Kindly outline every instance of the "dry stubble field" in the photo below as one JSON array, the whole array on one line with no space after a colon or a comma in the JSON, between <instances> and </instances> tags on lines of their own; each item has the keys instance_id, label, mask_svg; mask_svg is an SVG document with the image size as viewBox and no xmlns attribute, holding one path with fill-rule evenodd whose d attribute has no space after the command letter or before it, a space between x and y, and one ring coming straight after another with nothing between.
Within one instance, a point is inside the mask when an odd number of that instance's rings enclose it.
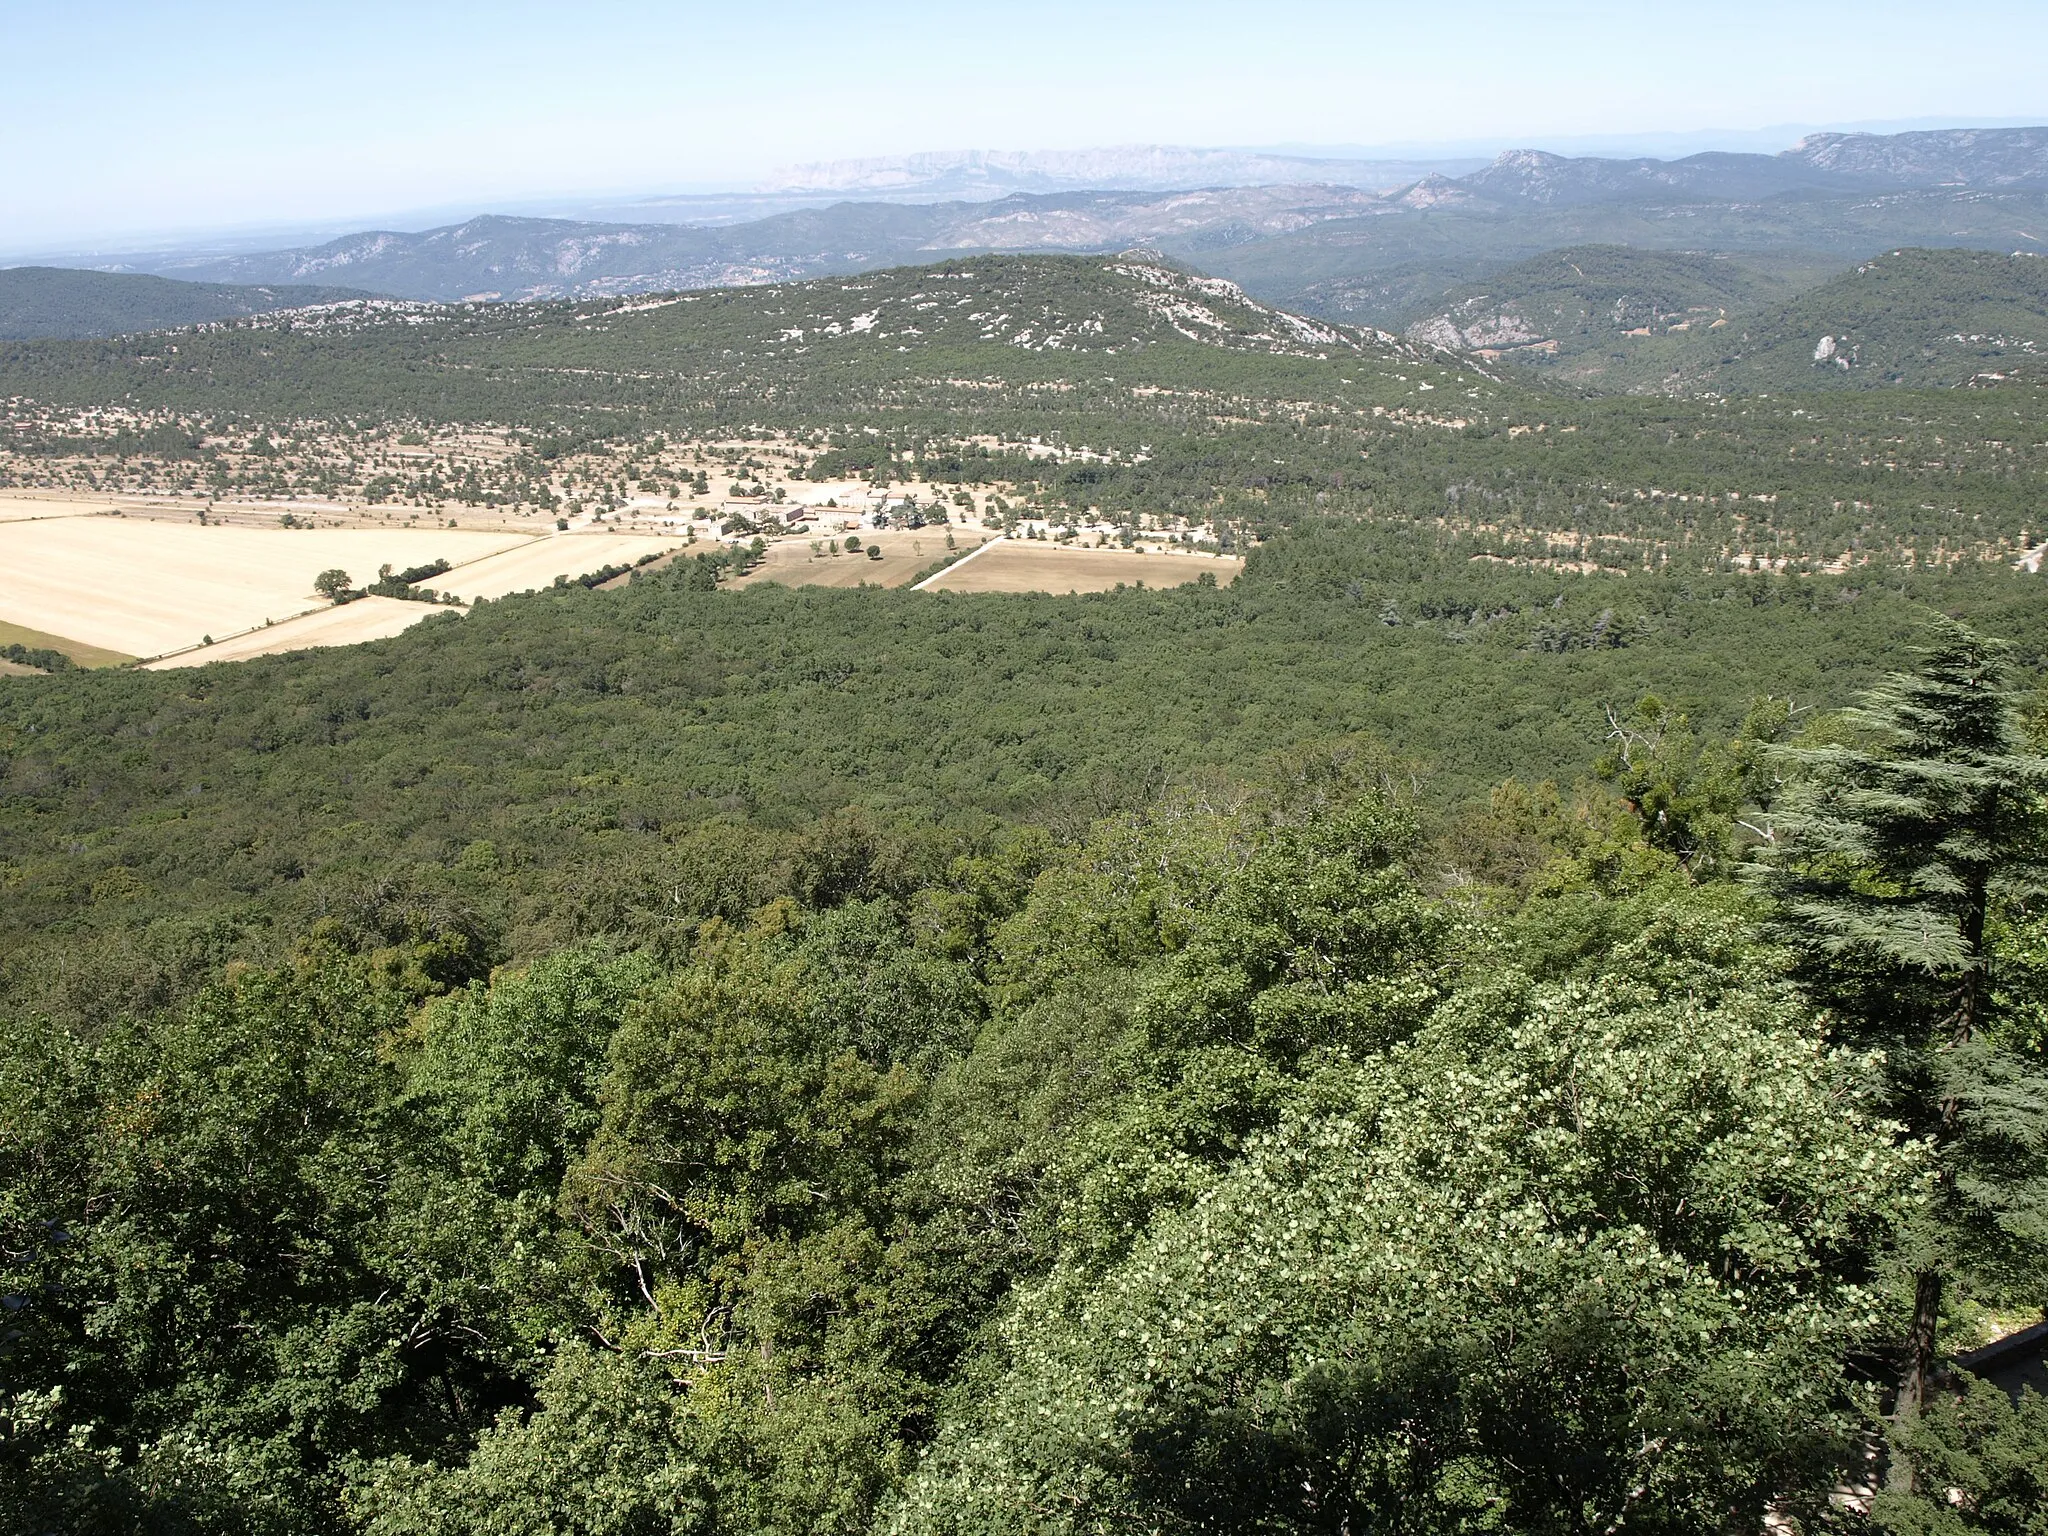
<instances>
[{"instance_id":1,"label":"dry stubble field","mask_svg":"<svg viewBox=\"0 0 2048 1536\"><path fill-rule=\"evenodd\" d=\"M513 531L387 528L295 529L216 525L97 513L85 502L8 498L0 510L0 623L26 644L50 644L82 661L165 656L216 638L203 659L227 659L226 641L249 631L247 655L291 647L285 630L301 644L335 644L394 632L397 616L354 603L319 626L291 626L288 620L327 612L312 583L321 571L340 567L359 585L374 581L382 564L404 569L446 558L456 569L428 583L469 598L502 596L675 547L675 538L605 534L531 535ZM430 608L407 604L423 618Z\"/></svg>"},{"instance_id":2,"label":"dry stubble field","mask_svg":"<svg viewBox=\"0 0 2048 1536\"><path fill-rule=\"evenodd\" d=\"M436 605L375 596L369 596L341 606L324 607L269 627L257 629L208 646L181 651L144 664L145 670L161 670L240 660L321 646L343 645L390 637L433 615L458 611Z\"/></svg>"},{"instance_id":3,"label":"dry stubble field","mask_svg":"<svg viewBox=\"0 0 2048 1536\"><path fill-rule=\"evenodd\" d=\"M1233 582L1242 562L1228 557L1180 554L1142 554L1120 549L1078 549L1045 543L1009 539L940 574L925 590L990 593L1047 593L1057 595L1110 590L1118 585L1168 587L1194 582L1206 571L1222 585Z\"/></svg>"},{"instance_id":4,"label":"dry stubble field","mask_svg":"<svg viewBox=\"0 0 2048 1536\"><path fill-rule=\"evenodd\" d=\"M153 656L283 620L321 605L313 580L325 569L344 568L358 583L375 579L379 565L412 566L443 557L459 564L526 541L518 534L402 529L288 530L214 526L107 516L0 522L0 620L135 656Z\"/></svg>"},{"instance_id":5,"label":"dry stubble field","mask_svg":"<svg viewBox=\"0 0 2048 1536\"><path fill-rule=\"evenodd\" d=\"M551 586L558 575L572 578L613 565L630 565L645 554L659 555L680 545L684 540L676 535L627 535L579 532L555 534L528 541L431 580L429 586L453 592L466 601L498 598L513 593Z\"/></svg>"},{"instance_id":6,"label":"dry stubble field","mask_svg":"<svg viewBox=\"0 0 2048 1536\"><path fill-rule=\"evenodd\" d=\"M761 564L735 584L744 586L762 582L849 588L865 584L889 587L902 586L947 554L945 528L917 530L861 531L859 537L885 551L882 560L870 559L865 549L857 553L812 555L809 539L788 539L770 544ZM974 535L956 531L956 538L963 547L973 544Z\"/></svg>"}]
</instances>

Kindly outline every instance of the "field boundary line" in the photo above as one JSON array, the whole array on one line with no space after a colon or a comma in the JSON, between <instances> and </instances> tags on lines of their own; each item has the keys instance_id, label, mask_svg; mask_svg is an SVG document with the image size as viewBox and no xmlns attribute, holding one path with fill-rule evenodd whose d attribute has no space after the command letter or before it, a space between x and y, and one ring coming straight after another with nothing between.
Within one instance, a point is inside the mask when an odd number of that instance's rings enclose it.
<instances>
[{"instance_id":1,"label":"field boundary line","mask_svg":"<svg viewBox=\"0 0 2048 1536\"><path fill-rule=\"evenodd\" d=\"M957 570L987 551L1010 540L1007 535L1000 535L993 540L985 542L958 559L948 563L938 571L911 587L912 592L923 590L943 577Z\"/></svg>"},{"instance_id":2,"label":"field boundary line","mask_svg":"<svg viewBox=\"0 0 2048 1536\"><path fill-rule=\"evenodd\" d=\"M135 658L135 665L139 669L148 664L207 649L223 643L287 624L314 614L325 612L334 605L330 603L319 603L291 613L281 620L268 620L263 624L250 626L241 631L231 632L218 638L191 643L156 655Z\"/></svg>"}]
</instances>

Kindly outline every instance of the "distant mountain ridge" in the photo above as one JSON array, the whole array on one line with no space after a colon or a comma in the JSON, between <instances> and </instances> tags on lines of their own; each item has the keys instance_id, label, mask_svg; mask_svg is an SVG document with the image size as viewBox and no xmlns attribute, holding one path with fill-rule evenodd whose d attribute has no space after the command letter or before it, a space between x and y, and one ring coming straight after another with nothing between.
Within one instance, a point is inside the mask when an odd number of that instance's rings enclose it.
<instances>
[{"instance_id":1,"label":"distant mountain ridge","mask_svg":"<svg viewBox=\"0 0 2048 1536\"><path fill-rule=\"evenodd\" d=\"M1896 135L1818 134L1777 155L1707 152L1677 160L1568 158L1536 150L1509 150L1485 168L1459 179L1459 186L1494 201L1557 205L1600 201L1674 198L1754 200L1803 191L1846 193L1945 186L1989 188L2048 185L2048 128L1937 130Z\"/></svg>"},{"instance_id":2,"label":"distant mountain ridge","mask_svg":"<svg viewBox=\"0 0 2048 1536\"><path fill-rule=\"evenodd\" d=\"M342 280L403 297L441 301L473 298L525 300L657 290L741 286L865 270L943 254L988 250L1101 252L1148 244L1189 252L1231 245L1378 211L1385 200L1352 188L1308 185L1153 193L1087 192L939 204L852 203L780 214L750 223L709 228L665 224L609 225L491 215L420 233L370 231L302 249L192 261L158 268L166 276L240 284Z\"/></svg>"},{"instance_id":3,"label":"distant mountain ridge","mask_svg":"<svg viewBox=\"0 0 2048 1536\"><path fill-rule=\"evenodd\" d=\"M1339 184L1368 191L1394 191L1432 173L1456 174L1484 163L1477 160L1368 160L1159 145L1132 145L1089 150L1019 152L966 150L814 163L783 168L762 185L763 193L828 192L852 196L922 195L945 199L991 200L1013 194L1105 190L1169 191L1194 187L1279 186L1303 183Z\"/></svg>"},{"instance_id":4,"label":"distant mountain ridge","mask_svg":"<svg viewBox=\"0 0 2048 1536\"><path fill-rule=\"evenodd\" d=\"M1809 136L1787 154L1821 171L1865 181L1902 185L1940 185L2007 186L2048 180L2048 126L1987 130L1967 129L1937 130L1891 135L1824 133Z\"/></svg>"},{"instance_id":5,"label":"distant mountain ridge","mask_svg":"<svg viewBox=\"0 0 2048 1536\"><path fill-rule=\"evenodd\" d=\"M1435 170L1391 189L1292 178L1257 184L1014 192L998 199L892 200L910 177L966 176L984 191L998 179L1089 175L1129 179L1259 172L1290 177L1358 162L1152 146L1046 155L955 154L805 167L815 183L866 178L868 199L794 209L734 224L604 223L491 215L423 232L369 231L301 249L208 258L153 258L142 270L193 280L263 285L336 282L416 300L534 299L758 284L846 273L976 251L1109 252L1143 244L1235 280L1263 299L1341 320L1385 324L1486 267L1570 245L1817 252L1851 262L1897 246L1955 244L2009 250L2048 243L2048 127L1815 135L1779 155L1704 153L1677 160L1577 158L1519 149L1455 178Z\"/></svg>"}]
</instances>

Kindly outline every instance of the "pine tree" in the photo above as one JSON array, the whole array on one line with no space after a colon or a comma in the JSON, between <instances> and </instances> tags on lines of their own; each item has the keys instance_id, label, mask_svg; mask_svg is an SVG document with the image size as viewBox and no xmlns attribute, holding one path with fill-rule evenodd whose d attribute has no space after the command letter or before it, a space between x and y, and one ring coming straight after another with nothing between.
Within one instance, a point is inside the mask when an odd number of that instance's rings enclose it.
<instances>
[{"instance_id":1,"label":"pine tree","mask_svg":"<svg viewBox=\"0 0 2048 1536\"><path fill-rule=\"evenodd\" d=\"M2048 783L2048 759L2028 750L2004 646L1942 619L1916 673L1892 676L1841 717L1848 740L1775 750L1794 776L1779 799L1756 877L1775 899L1785 936L1803 955L1804 981L1849 1032L1885 1052L1898 1118L1932 1147L1939 1176L1932 1205L1905 1235L1915 1294L1896 1409L1902 1429L1916 1420L1935 1379L1939 1320L1945 1290L1960 1270L2010 1282L2048 1251L2048 1079L2040 1059L2005 1036L1997 1003L1997 922L2048 888L2048 827L2041 796Z\"/></svg>"}]
</instances>

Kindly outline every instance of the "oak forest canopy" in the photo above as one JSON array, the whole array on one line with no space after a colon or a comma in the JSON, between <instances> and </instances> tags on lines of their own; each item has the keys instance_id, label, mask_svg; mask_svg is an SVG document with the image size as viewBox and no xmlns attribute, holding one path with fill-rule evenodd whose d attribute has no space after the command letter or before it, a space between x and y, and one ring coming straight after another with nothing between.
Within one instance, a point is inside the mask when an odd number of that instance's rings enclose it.
<instances>
[{"instance_id":1,"label":"oak forest canopy","mask_svg":"<svg viewBox=\"0 0 2048 1536\"><path fill-rule=\"evenodd\" d=\"M2026 128L1654 162L1515 155L1390 187L1274 186L1014 194L1007 203L852 201L628 238L517 220L138 270L0 271L0 1534L926 1536L996 1533L2048 1533L2048 260L2039 255L2048 132Z\"/></svg>"}]
</instances>

